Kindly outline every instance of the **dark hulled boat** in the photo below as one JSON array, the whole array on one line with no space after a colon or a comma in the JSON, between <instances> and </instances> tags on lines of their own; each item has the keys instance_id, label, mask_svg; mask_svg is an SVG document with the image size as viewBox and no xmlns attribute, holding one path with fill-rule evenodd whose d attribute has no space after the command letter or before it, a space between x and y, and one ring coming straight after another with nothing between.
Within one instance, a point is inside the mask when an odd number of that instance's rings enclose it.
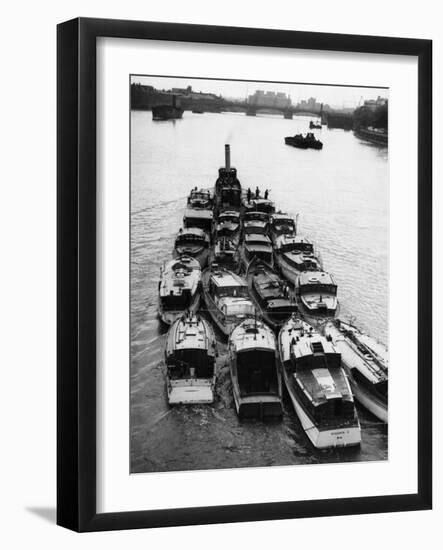
<instances>
[{"instance_id":1,"label":"dark hulled boat","mask_svg":"<svg viewBox=\"0 0 443 550\"><path fill-rule=\"evenodd\" d=\"M170 405L183 404L212 403L214 399L216 372L216 341L213 329L207 321L198 315L187 312L174 322L168 331L165 350L165 358L167 369L166 381L168 401Z\"/></svg>"},{"instance_id":2,"label":"dark hulled boat","mask_svg":"<svg viewBox=\"0 0 443 550\"><path fill-rule=\"evenodd\" d=\"M319 150L323 148L323 143L319 140L315 138L314 134L309 132L304 136L301 134L297 134L293 136L285 137L285 144L290 145L297 148L306 149L310 148Z\"/></svg>"},{"instance_id":3,"label":"dark hulled boat","mask_svg":"<svg viewBox=\"0 0 443 550\"><path fill-rule=\"evenodd\" d=\"M269 326L276 330L284 324L292 314L296 313L298 310L294 293L289 288L286 282L280 278L277 272L264 262L256 258L249 264L246 276L251 296L255 304L257 310Z\"/></svg>"},{"instance_id":4,"label":"dark hulled boat","mask_svg":"<svg viewBox=\"0 0 443 550\"><path fill-rule=\"evenodd\" d=\"M230 147L227 143L225 146L225 166L220 168L219 169L219 175L215 184L215 209L217 214L225 210L235 210L239 211L241 206L241 196L242 192L240 182L237 177L237 168L231 167L230 154Z\"/></svg>"},{"instance_id":5,"label":"dark hulled boat","mask_svg":"<svg viewBox=\"0 0 443 550\"><path fill-rule=\"evenodd\" d=\"M309 126L310 129L322 129L322 127L321 123L317 123L311 120Z\"/></svg>"},{"instance_id":6,"label":"dark hulled boat","mask_svg":"<svg viewBox=\"0 0 443 550\"><path fill-rule=\"evenodd\" d=\"M341 357L330 341L323 337L304 321L294 316L281 328L278 341L280 357L285 385L303 429L314 446L318 448L341 447L361 444L360 425L349 382L341 365Z\"/></svg>"},{"instance_id":7,"label":"dark hulled boat","mask_svg":"<svg viewBox=\"0 0 443 550\"><path fill-rule=\"evenodd\" d=\"M233 393L237 414L242 418L258 417L262 419L275 417L279 418L283 415L282 398L282 384L280 371L278 367L276 338L272 330L265 323L252 318L243 321L234 328L229 338L229 345L230 369Z\"/></svg>"}]
</instances>

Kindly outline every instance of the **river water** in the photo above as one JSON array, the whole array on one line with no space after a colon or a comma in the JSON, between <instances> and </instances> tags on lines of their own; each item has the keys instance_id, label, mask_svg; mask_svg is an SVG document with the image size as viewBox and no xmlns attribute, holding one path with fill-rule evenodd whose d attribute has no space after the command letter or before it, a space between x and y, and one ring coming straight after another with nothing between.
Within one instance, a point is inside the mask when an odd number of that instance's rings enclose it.
<instances>
[{"instance_id":1,"label":"river water","mask_svg":"<svg viewBox=\"0 0 443 550\"><path fill-rule=\"evenodd\" d=\"M187 196L191 187L213 187L219 167L224 164L224 143L231 143L231 164L236 167L243 187L268 189L277 207L293 215L299 212L298 232L307 236L316 244L326 270L334 274L337 283L341 319L355 316L358 326L386 344L388 335L388 149L372 145L341 129L314 130L324 144L323 151L295 149L284 144L284 136L308 131L309 117L296 117L291 121L275 115L248 117L243 114L194 114L185 111L182 121L153 122L151 112L133 111L131 115L131 357L130 374L131 408L131 473L335 462L387 460L387 427L359 406L363 442L359 448L320 451L314 449L305 436L289 400L285 397L285 413L282 422L267 423L239 421L234 408L224 343L220 341L220 374L217 386L217 400L213 405L169 408L166 400L163 355L165 332L157 317L157 284L162 263L171 257L175 235L180 227Z\"/></svg>"}]
</instances>

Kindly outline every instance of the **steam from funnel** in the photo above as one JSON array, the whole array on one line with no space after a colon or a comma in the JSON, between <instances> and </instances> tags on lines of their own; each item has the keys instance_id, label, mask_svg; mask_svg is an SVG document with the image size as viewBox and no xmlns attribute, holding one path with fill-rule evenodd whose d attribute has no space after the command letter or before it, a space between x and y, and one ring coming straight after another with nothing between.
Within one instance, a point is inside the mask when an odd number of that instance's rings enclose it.
<instances>
[{"instance_id":1,"label":"steam from funnel","mask_svg":"<svg viewBox=\"0 0 443 550\"><path fill-rule=\"evenodd\" d=\"M225 144L225 168L228 170L230 170L231 166L230 157L230 146L229 144Z\"/></svg>"}]
</instances>

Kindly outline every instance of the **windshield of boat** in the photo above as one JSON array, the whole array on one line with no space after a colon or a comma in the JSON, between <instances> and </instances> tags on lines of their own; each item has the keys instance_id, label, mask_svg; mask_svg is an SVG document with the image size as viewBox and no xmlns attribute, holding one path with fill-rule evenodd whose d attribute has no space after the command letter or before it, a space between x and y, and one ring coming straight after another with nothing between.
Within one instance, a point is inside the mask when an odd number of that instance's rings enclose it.
<instances>
[{"instance_id":1,"label":"windshield of boat","mask_svg":"<svg viewBox=\"0 0 443 550\"><path fill-rule=\"evenodd\" d=\"M337 286L332 284L325 284L317 283L315 284L308 284L300 285L300 293L311 294L320 294L324 293L326 294L337 295Z\"/></svg>"},{"instance_id":2,"label":"windshield of boat","mask_svg":"<svg viewBox=\"0 0 443 550\"><path fill-rule=\"evenodd\" d=\"M261 221L265 222L268 221L268 214L267 214L260 212L248 212L250 213L245 213L245 214L244 218L245 222L252 221Z\"/></svg>"},{"instance_id":3,"label":"windshield of boat","mask_svg":"<svg viewBox=\"0 0 443 550\"><path fill-rule=\"evenodd\" d=\"M178 235L176 240L177 244L195 242L195 243L204 244L205 242L205 237L206 236L193 233L184 233Z\"/></svg>"},{"instance_id":4,"label":"windshield of boat","mask_svg":"<svg viewBox=\"0 0 443 550\"><path fill-rule=\"evenodd\" d=\"M228 297L226 296L233 297L248 297L248 290L247 286L242 286L231 286L215 287L215 292L218 297Z\"/></svg>"}]
</instances>

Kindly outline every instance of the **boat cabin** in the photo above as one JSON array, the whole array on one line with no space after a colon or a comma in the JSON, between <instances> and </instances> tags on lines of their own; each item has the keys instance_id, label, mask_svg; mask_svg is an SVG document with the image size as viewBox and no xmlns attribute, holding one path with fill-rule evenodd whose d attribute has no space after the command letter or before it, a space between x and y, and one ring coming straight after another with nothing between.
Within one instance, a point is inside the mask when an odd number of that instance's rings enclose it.
<instances>
[{"instance_id":1,"label":"boat cabin","mask_svg":"<svg viewBox=\"0 0 443 550\"><path fill-rule=\"evenodd\" d=\"M268 231L269 215L262 212L253 211L245 213L243 223L243 232L246 234L250 233L261 234L265 235Z\"/></svg>"},{"instance_id":2,"label":"boat cabin","mask_svg":"<svg viewBox=\"0 0 443 550\"><path fill-rule=\"evenodd\" d=\"M245 259L248 263L255 257L260 259L267 263L267 264L272 265L273 261L273 252L272 245L270 239L266 235L260 234L246 234L244 237L244 253Z\"/></svg>"},{"instance_id":3,"label":"boat cabin","mask_svg":"<svg viewBox=\"0 0 443 550\"><path fill-rule=\"evenodd\" d=\"M188 207L185 211L183 219L183 224L185 228L198 228L202 229L206 231L211 231L212 227L213 219L213 212L209 210L194 208L195 207L190 208Z\"/></svg>"},{"instance_id":4,"label":"boat cabin","mask_svg":"<svg viewBox=\"0 0 443 550\"><path fill-rule=\"evenodd\" d=\"M189 208L206 209L211 209L213 205L213 197L212 192L208 189L197 189L197 187L191 191L187 201Z\"/></svg>"},{"instance_id":5,"label":"boat cabin","mask_svg":"<svg viewBox=\"0 0 443 550\"><path fill-rule=\"evenodd\" d=\"M224 315L230 317L234 317L254 315L255 311L252 302L250 301L247 283L243 278L229 271L221 269L213 265L213 271L209 279L208 291L217 306Z\"/></svg>"},{"instance_id":6,"label":"boat cabin","mask_svg":"<svg viewBox=\"0 0 443 550\"><path fill-rule=\"evenodd\" d=\"M175 245L176 248L180 247L195 246L205 248L209 247L209 236L205 231L200 228L194 227L188 227L180 230L176 238Z\"/></svg>"},{"instance_id":7,"label":"boat cabin","mask_svg":"<svg viewBox=\"0 0 443 550\"><path fill-rule=\"evenodd\" d=\"M217 236L232 236L239 231L240 225L240 216L239 212L235 211L225 211L219 214L215 227L215 231Z\"/></svg>"},{"instance_id":8,"label":"boat cabin","mask_svg":"<svg viewBox=\"0 0 443 550\"><path fill-rule=\"evenodd\" d=\"M322 294L336 296L337 294L337 286L331 274L320 271L306 271L300 275L299 282L299 289L300 295L307 294Z\"/></svg>"},{"instance_id":9,"label":"boat cabin","mask_svg":"<svg viewBox=\"0 0 443 550\"><path fill-rule=\"evenodd\" d=\"M314 248L312 244L303 237L295 235L288 235L284 234L276 238L275 245L275 250L281 261L283 261L289 266L296 269L298 271L314 271L321 268L320 262L314 254Z\"/></svg>"},{"instance_id":10,"label":"boat cabin","mask_svg":"<svg viewBox=\"0 0 443 550\"><path fill-rule=\"evenodd\" d=\"M294 220L286 214L275 214L271 217L270 226L271 232L275 238L281 235L296 235L296 226Z\"/></svg>"},{"instance_id":11,"label":"boat cabin","mask_svg":"<svg viewBox=\"0 0 443 550\"><path fill-rule=\"evenodd\" d=\"M161 272L161 279L159 283L159 294L163 310L183 310L189 307L198 289L200 283L201 275L200 263L196 259L189 257L182 257L166 263Z\"/></svg>"}]
</instances>

